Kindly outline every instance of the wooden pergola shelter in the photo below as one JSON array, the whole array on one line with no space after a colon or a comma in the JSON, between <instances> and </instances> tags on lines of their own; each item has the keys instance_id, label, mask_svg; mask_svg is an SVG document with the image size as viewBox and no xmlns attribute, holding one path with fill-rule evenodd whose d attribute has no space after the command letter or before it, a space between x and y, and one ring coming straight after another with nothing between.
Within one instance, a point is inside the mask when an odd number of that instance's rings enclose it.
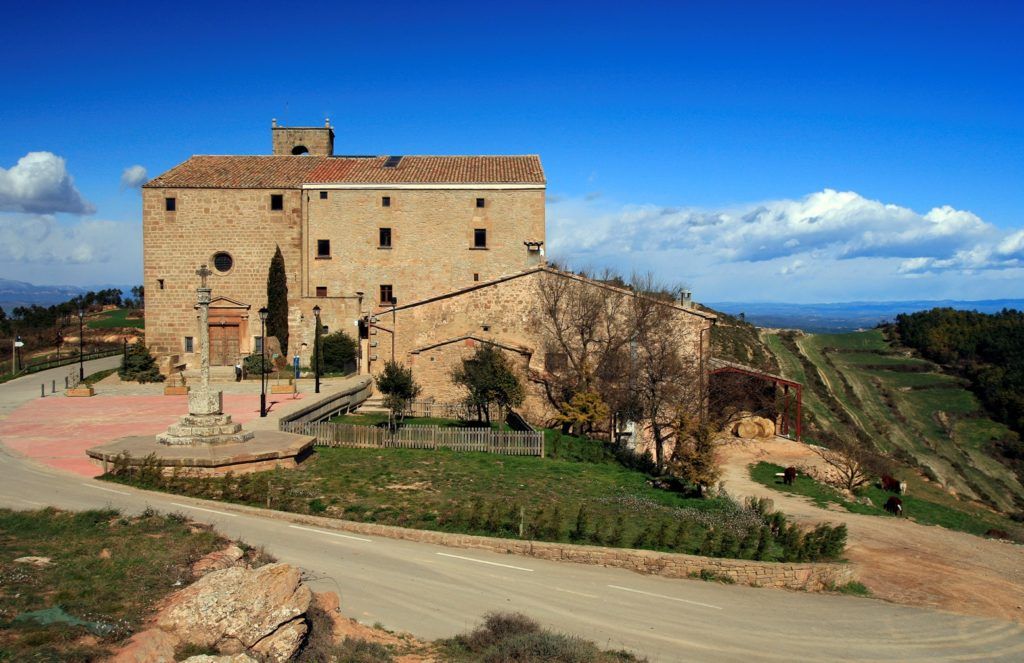
<instances>
[{"instance_id":1,"label":"wooden pergola shelter","mask_svg":"<svg viewBox=\"0 0 1024 663\"><path fill-rule=\"evenodd\" d=\"M773 383L783 390L784 405L780 425L780 434L788 437L792 428L791 411L795 408L793 419L795 419L795 440L802 441L802 384L777 375L758 370L754 368L726 360L712 357L709 362L709 375L728 373L745 375ZM790 391L792 387L795 398L791 398Z\"/></svg>"}]
</instances>

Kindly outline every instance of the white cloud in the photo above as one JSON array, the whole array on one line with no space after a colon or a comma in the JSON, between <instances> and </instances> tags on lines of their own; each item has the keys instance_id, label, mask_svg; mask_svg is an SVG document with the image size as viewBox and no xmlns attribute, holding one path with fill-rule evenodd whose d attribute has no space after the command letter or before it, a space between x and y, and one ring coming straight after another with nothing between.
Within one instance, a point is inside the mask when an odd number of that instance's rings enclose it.
<instances>
[{"instance_id":1,"label":"white cloud","mask_svg":"<svg viewBox=\"0 0 1024 663\"><path fill-rule=\"evenodd\" d=\"M839 260L861 257L890 257L911 258L925 255L945 259L974 242L998 237L996 229L972 213L943 206L921 215L908 208L867 199L856 193L827 189L796 200L781 200L719 210L681 209L648 205L632 205L614 209L589 204L590 200L561 201L551 205L553 251L584 252L611 245L622 251L649 251L701 247L712 251L720 258L733 261L765 261L817 250L829 252Z\"/></svg>"},{"instance_id":2,"label":"white cloud","mask_svg":"<svg viewBox=\"0 0 1024 663\"><path fill-rule=\"evenodd\" d=\"M0 211L19 212L38 214L50 214L61 212L80 214L92 214L96 208L84 198L74 185L74 180L67 171L65 159L49 152L30 152L18 160L17 164L8 169L0 168Z\"/></svg>"},{"instance_id":3,"label":"white cloud","mask_svg":"<svg viewBox=\"0 0 1024 663\"><path fill-rule=\"evenodd\" d=\"M137 164L125 168L122 174L120 182L122 189L136 189L140 187L147 181L148 177L147 168Z\"/></svg>"},{"instance_id":4,"label":"white cloud","mask_svg":"<svg viewBox=\"0 0 1024 663\"><path fill-rule=\"evenodd\" d=\"M89 219L70 224L60 223L51 215L2 215L0 219L0 265L7 263L23 264L30 263L54 265L87 265L120 261L126 257L141 254L141 234L139 225L131 223Z\"/></svg>"},{"instance_id":5,"label":"white cloud","mask_svg":"<svg viewBox=\"0 0 1024 663\"><path fill-rule=\"evenodd\" d=\"M742 297L760 290L765 298L816 296L847 300L853 292L865 299L885 298L885 293L913 294L926 287L939 296L965 287L953 274L960 272L991 275L972 282L979 287L988 278L1000 292L1010 288L1011 275L1024 271L1024 230L1003 231L969 211L942 205L923 213L902 206L866 198L854 192L828 189L797 199L786 199L714 209L685 208L650 205L613 205L609 201L551 196L548 203L548 255L574 266L610 266L623 270L656 268L662 278L684 280L716 291L715 297ZM951 275L942 279L926 278L947 272Z\"/></svg>"}]
</instances>

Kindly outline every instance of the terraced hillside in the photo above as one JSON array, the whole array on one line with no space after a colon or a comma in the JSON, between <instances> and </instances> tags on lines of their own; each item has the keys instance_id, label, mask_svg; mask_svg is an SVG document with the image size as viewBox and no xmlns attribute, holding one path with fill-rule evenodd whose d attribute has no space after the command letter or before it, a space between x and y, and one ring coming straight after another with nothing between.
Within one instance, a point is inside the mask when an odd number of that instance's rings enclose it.
<instances>
[{"instance_id":1,"label":"terraced hillside","mask_svg":"<svg viewBox=\"0 0 1024 663\"><path fill-rule=\"evenodd\" d=\"M840 334L763 333L762 340L775 356L782 374L805 384L806 437L811 440L828 433L849 433L919 470L933 489L939 483L949 492L980 501L1002 512L1024 511L1024 488L1014 473L990 454L992 443L1011 433L1006 427L986 417L977 400L958 379L942 372L940 367L891 344L879 330Z\"/></svg>"}]
</instances>

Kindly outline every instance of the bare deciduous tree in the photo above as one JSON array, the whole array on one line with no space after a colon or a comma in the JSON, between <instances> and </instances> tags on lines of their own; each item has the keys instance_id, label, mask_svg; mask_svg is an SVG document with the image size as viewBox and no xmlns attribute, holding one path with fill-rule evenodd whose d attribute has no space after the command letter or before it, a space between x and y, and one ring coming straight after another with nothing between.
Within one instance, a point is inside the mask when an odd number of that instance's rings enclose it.
<instances>
[{"instance_id":1,"label":"bare deciduous tree","mask_svg":"<svg viewBox=\"0 0 1024 663\"><path fill-rule=\"evenodd\" d=\"M810 447L834 472L836 476L836 483L842 488L852 491L870 482L876 460L876 454L858 443L839 438L829 441L830 448L814 446Z\"/></svg>"}]
</instances>

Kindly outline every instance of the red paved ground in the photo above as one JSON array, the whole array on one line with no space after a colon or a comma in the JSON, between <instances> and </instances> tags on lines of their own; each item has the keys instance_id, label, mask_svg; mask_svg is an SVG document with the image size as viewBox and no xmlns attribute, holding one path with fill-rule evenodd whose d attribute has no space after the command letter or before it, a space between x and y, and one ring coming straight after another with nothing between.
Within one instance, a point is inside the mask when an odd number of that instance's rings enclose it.
<instances>
[{"instance_id":1,"label":"red paved ground","mask_svg":"<svg viewBox=\"0 0 1024 663\"><path fill-rule=\"evenodd\" d=\"M154 395L150 396L108 396L88 398L40 398L26 403L0 422L0 442L12 450L51 466L89 477L99 476L101 469L92 464L85 453L86 449L130 435L158 434L187 410L187 397ZM223 394L224 411L243 424L259 417L259 394ZM272 397L268 394L268 406L283 400L283 396Z\"/></svg>"}]
</instances>

